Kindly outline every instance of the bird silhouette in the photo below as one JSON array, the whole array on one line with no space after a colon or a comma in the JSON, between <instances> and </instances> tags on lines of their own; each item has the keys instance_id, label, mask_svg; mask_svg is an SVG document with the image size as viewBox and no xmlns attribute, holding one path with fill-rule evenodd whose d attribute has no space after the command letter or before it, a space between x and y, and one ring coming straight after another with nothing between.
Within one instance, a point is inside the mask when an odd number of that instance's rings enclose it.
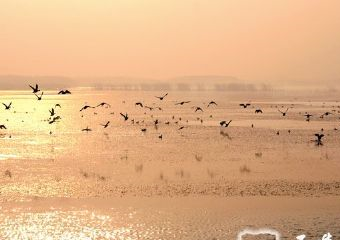
<instances>
[{"instance_id":1,"label":"bird silhouette","mask_svg":"<svg viewBox=\"0 0 340 240\"><path fill-rule=\"evenodd\" d=\"M314 116L313 115L306 113L304 116L306 117L306 121L310 122L308 121L310 121L310 117Z\"/></svg>"},{"instance_id":2,"label":"bird silhouette","mask_svg":"<svg viewBox=\"0 0 340 240\"><path fill-rule=\"evenodd\" d=\"M180 126L182 127L178 128L178 130L181 130L185 128L184 126Z\"/></svg>"},{"instance_id":3,"label":"bird silhouette","mask_svg":"<svg viewBox=\"0 0 340 240\"><path fill-rule=\"evenodd\" d=\"M109 120L106 124L101 124L101 126L104 126L102 127L107 128L109 126L110 122Z\"/></svg>"},{"instance_id":4,"label":"bird silhouette","mask_svg":"<svg viewBox=\"0 0 340 240\"><path fill-rule=\"evenodd\" d=\"M242 107L245 108L246 108L252 104L249 103L242 103L238 105Z\"/></svg>"},{"instance_id":5,"label":"bird silhouette","mask_svg":"<svg viewBox=\"0 0 340 240\"><path fill-rule=\"evenodd\" d=\"M80 110L81 111L83 111L89 108L94 108L96 107L92 107L88 105L83 106Z\"/></svg>"},{"instance_id":6,"label":"bird silhouette","mask_svg":"<svg viewBox=\"0 0 340 240\"><path fill-rule=\"evenodd\" d=\"M30 85L29 86L33 91L33 93L36 93L40 91L37 83L35 86L36 87L34 87Z\"/></svg>"},{"instance_id":7,"label":"bird silhouette","mask_svg":"<svg viewBox=\"0 0 340 240\"><path fill-rule=\"evenodd\" d=\"M105 105L106 108L110 108L111 106L111 105L105 102L103 102L99 104L95 107L104 107Z\"/></svg>"},{"instance_id":8,"label":"bird silhouette","mask_svg":"<svg viewBox=\"0 0 340 240\"><path fill-rule=\"evenodd\" d=\"M148 130L146 128L142 128L141 130L142 132L146 132Z\"/></svg>"},{"instance_id":9,"label":"bird silhouette","mask_svg":"<svg viewBox=\"0 0 340 240\"><path fill-rule=\"evenodd\" d=\"M56 122L62 118L60 116L56 116L52 118L49 122L49 124L52 124Z\"/></svg>"},{"instance_id":10,"label":"bird silhouette","mask_svg":"<svg viewBox=\"0 0 340 240\"><path fill-rule=\"evenodd\" d=\"M0 125L0 129L7 129L5 125Z\"/></svg>"},{"instance_id":11,"label":"bird silhouette","mask_svg":"<svg viewBox=\"0 0 340 240\"><path fill-rule=\"evenodd\" d=\"M287 113L289 109L288 107L285 111L281 111L279 108L278 110L282 115L283 117L286 116Z\"/></svg>"},{"instance_id":12,"label":"bird silhouette","mask_svg":"<svg viewBox=\"0 0 340 240\"><path fill-rule=\"evenodd\" d=\"M61 108L61 105L59 104L55 104L55 109L57 107Z\"/></svg>"},{"instance_id":13,"label":"bird silhouette","mask_svg":"<svg viewBox=\"0 0 340 240\"><path fill-rule=\"evenodd\" d=\"M42 97L44 93L43 91L39 97L36 93L34 93L37 98L38 101L42 100Z\"/></svg>"},{"instance_id":14,"label":"bird silhouette","mask_svg":"<svg viewBox=\"0 0 340 240\"><path fill-rule=\"evenodd\" d=\"M54 116L56 113L55 114L55 109L53 107L50 111L49 109L50 115L50 116Z\"/></svg>"},{"instance_id":15,"label":"bird silhouette","mask_svg":"<svg viewBox=\"0 0 340 240\"><path fill-rule=\"evenodd\" d=\"M68 90L62 90L58 92L58 95L63 95L70 94L72 93Z\"/></svg>"},{"instance_id":16,"label":"bird silhouette","mask_svg":"<svg viewBox=\"0 0 340 240\"><path fill-rule=\"evenodd\" d=\"M255 114L261 113L262 115L263 111L260 109L256 109L255 112Z\"/></svg>"},{"instance_id":17,"label":"bird silhouette","mask_svg":"<svg viewBox=\"0 0 340 240\"><path fill-rule=\"evenodd\" d=\"M217 107L217 103L214 101L210 101L207 106L208 107L210 107L212 105L216 105Z\"/></svg>"},{"instance_id":18,"label":"bird silhouette","mask_svg":"<svg viewBox=\"0 0 340 240\"><path fill-rule=\"evenodd\" d=\"M229 126L232 121L231 119L229 122L223 121L220 122L220 126L229 127Z\"/></svg>"},{"instance_id":19,"label":"bird silhouette","mask_svg":"<svg viewBox=\"0 0 340 240\"><path fill-rule=\"evenodd\" d=\"M136 104L135 102L135 106L139 106L143 108L143 104L141 102L137 102Z\"/></svg>"},{"instance_id":20,"label":"bird silhouette","mask_svg":"<svg viewBox=\"0 0 340 240\"><path fill-rule=\"evenodd\" d=\"M321 134L317 133L315 134L314 134L317 139L315 141L317 145L323 145L322 140L322 139L324 136L324 134Z\"/></svg>"},{"instance_id":21,"label":"bird silhouette","mask_svg":"<svg viewBox=\"0 0 340 240\"><path fill-rule=\"evenodd\" d=\"M158 97L160 96L154 96L157 98L161 100L163 100L168 94L167 92L165 95Z\"/></svg>"},{"instance_id":22,"label":"bird silhouette","mask_svg":"<svg viewBox=\"0 0 340 240\"><path fill-rule=\"evenodd\" d=\"M193 107L195 108L195 112L199 111L203 112L203 109L200 107Z\"/></svg>"},{"instance_id":23,"label":"bird silhouette","mask_svg":"<svg viewBox=\"0 0 340 240\"><path fill-rule=\"evenodd\" d=\"M162 140L163 139L163 135L161 134L157 137Z\"/></svg>"},{"instance_id":24,"label":"bird silhouette","mask_svg":"<svg viewBox=\"0 0 340 240\"><path fill-rule=\"evenodd\" d=\"M7 106L5 103L1 103L5 106L5 110L10 110L12 103L11 101Z\"/></svg>"},{"instance_id":25,"label":"bird silhouette","mask_svg":"<svg viewBox=\"0 0 340 240\"><path fill-rule=\"evenodd\" d=\"M127 112L125 115L122 113L119 114L124 118L124 121L127 121L128 119L129 118Z\"/></svg>"},{"instance_id":26,"label":"bird silhouette","mask_svg":"<svg viewBox=\"0 0 340 240\"><path fill-rule=\"evenodd\" d=\"M182 105L192 102L190 101L184 101L180 102L174 104L176 105Z\"/></svg>"},{"instance_id":27,"label":"bird silhouette","mask_svg":"<svg viewBox=\"0 0 340 240\"><path fill-rule=\"evenodd\" d=\"M85 128L81 130L87 132L91 131L93 130L88 127Z\"/></svg>"}]
</instances>

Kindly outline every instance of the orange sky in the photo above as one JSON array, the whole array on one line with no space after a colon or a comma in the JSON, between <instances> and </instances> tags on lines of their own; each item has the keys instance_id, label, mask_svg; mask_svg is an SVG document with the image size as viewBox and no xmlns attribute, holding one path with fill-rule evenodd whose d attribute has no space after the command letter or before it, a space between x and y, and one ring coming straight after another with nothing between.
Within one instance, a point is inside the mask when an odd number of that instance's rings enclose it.
<instances>
[{"instance_id":1,"label":"orange sky","mask_svg":"<svg viewBox=\"0 0 340 240\"><path fill-rule=\"evenodd\" d=\"M335 0L193 0L27 0L0 0L0 74L87 76L123 76L165 78L186 75L229 75L251 80L309 80L340 79L340 1Z\"/></svg>"}]
</instances>

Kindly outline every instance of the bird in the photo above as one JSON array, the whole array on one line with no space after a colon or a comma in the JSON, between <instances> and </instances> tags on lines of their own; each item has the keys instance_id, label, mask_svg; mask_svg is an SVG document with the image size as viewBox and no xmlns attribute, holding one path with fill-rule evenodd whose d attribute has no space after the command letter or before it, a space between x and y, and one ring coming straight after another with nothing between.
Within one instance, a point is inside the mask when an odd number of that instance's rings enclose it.
<instances>
[{"instance_id":1,"label":"bird","mask_svg":"<svg viewBox=\"0 0 340 240\"><path fill-rule=\"evenodd\" d=\"M36 93L40 91L37 83L35 87L34 87L30 85L29 86L33 91L33 93Z\"/></svg>"},{"instance_id":2,"label":"bird","mask_svg":"<svg viewBox=\"0 0 340 240\"><path fill-rule=\"evenodd\" d=\"M208 107L210 107L212 105L216 105L217 107L217 103L214 101L210 101L207 106Z\"/></svg>"},{"instance_id":3,"label":"bird","mask_svg":"<svg viewBox=\"0 0 340 240\"><path fill-rule=\"evenodd\" d=\"M279 108L278 110L282 115L283 117L286 116L287 113L289 109L288 107L285 111L281 111Z\"/></svg>"},{"instance_id":4,"label":"bird","mask_svg":"<svg viewBox=\"0 0 340 240\"><path fill-rule=\"evenodd\" d=\"M260 109L256 109L255 112L255 114L261 113L262 115L263 111Z\"/></svg>"},{"instance_id":5,"label":"bird","mask_svg":"<svg viewBox=\"0 0 340 240\"><path fill-rule=\"evenodd\" d=\"M187 103L190 103L192 101L183 101L181 102L175 103L175 105L183 105Z\"/></svg>"},{"instance_id":6,"label":"bird","mask_svg":"<svg viewBox=\"0 0 340 240\"><path fill-rule=\"evenodd\" d=\"M178 130L181 130L185 128L184 126L180 126L182 127L178 128Z\"/></svg>"},{"instance_id":7,"label":"bird","mask_svg":"<svg viewBox=\"0 0 340 240\"><path fill-rule=\"evenodd\" d=\"M34 93L37 98L38 101L42 100L42 97L44 93L43 91L39 97L36 93Z\"/></svg>"},{"instance_id":8,"label":"bird","mask_svg":"<svg viewBox=\"0 0 340 240\"><path fill-rule=\"evenodd\" d=\"M53 107L50 111L49 109L50 115L50 116L54 116L55 115L55 111Z\"/></svg>"},{"instance_id":9,"label":"bird","mask_svg":"<svg viewBox=\"0 0 340 240\"><path fill-rule=\"evenodd\" d=\"M324 116L327 116L333 114L330 112L327 112L323 113L320 117L320 118L324 118Z\"/></svg>"},{"instance_id":10,"label":"bird","mask_svg":"<svg viewBox=\"0 0 340 240\"><path fill-rule=\"evenodd\" d=\"M7 129L5 125L0 125L0 129Z\"/></svg>"},{"instance_id":11,"label":"bird","mask_svg":"<svg viewBox=\"0 0 340 240\"><path fill-rule=\"evenodd\" d=\"M238 105L242 107L245 108L246 108L252 104L249 103L242 103Z\"/></svg>"},{"instance_id":12,"label":"bird","mask_svg":"<svg viewBox=\"0 0 340 240\"><path fill-rule=\"evenodd\" d=\"M104 107L109 108L112 106L110 104L103 102L99 104L95 107L103 107L106 106Z\"/></svg>"},{"instance_id":13,"label":"bird","mask_svg":"<svg viewBox=\"0 0 340 240\"><path fill-rule=\"evenodd\" d=\"M59 116L54 116L56 117L52 117L54 118L50 120L49 123L50 124L52 124L61 119L61 117Z\"/></svg>"},{"instance_id":14,"label":"bird","mask_svg":"<svg viewBox=\"0 0 340 240\"><path fill-rule=\"evenodd\" d=\"M195 107L195 112L199 111L203 112L203 109L200 107Z\"/></svg>"},{"instance_id":15,"label":"bird","mask_svg":"<svg viewBox=\"0 0 340 240\"><path fill-rule=\"evenodd\" d=\"M324 136L324 134L315 133L317 134L313 134L315 135L317 139L315 141L317 145L322 145L322 139Z\"/></svg>"},{"instance_id":16,"label":"bird","mask_svg":"<svg viewBox=\"0 0 340 240\"><path fill-rule=\"evenodd\" d=\"M220 126L229 127L229 126L232 121L231 119L229 122L223 121L220 122Z\"/></svg>"},{"instance_id":17,"label":"bird","mask_svg":"<svg viewBox=\"0 0 340 240\"><path fill-rule=\"evenodd\" d=\"M81 130L84 131L88 132L93 130L88 127L85 128Z\"/></svg>"},{"instance_id":18,"label":"bird","mask_svg":"<svg viewBox=\"0 0 340 240\"><path fill-rule=\"evenodd\" d=\"M136 104L135 102L135 106L139 106L143 108L143 104L141 102L137 102Z\"/></svg>"},{"instance_id":19,"label":"bird","mask_svg":"<svg viewBox=\"0 0 340 240\"><path fill-rule=\"evenodd\" d=\"M1 103L5 106L5 110L10 110L12 103L11 101L7 106L5 103Z\"/></svg>"},{"instance_id":20,"label":"bird","mask_svg":"<svg viewBox=\"0 0 340 240\"><path fill-rule=\"evenodd\" d=\"M148 130L146 128L142 128L141 130L142 132L146 132Z\"/></svg>"},{"instance_id":21,"label":"bird","mask_svg":"<svg viewBox=\"0 0 340 240\"><path fill-rule=\"evenodd\" d=\"M163 139L163 135L161 134L157 137L162 140Z\"/></svg>"},{"instance_id":22,"label":"bird","mask_svg":"<svg viewBox=\"0 0 340 240\"><path fill-rule=\"evenodd\" d=\"M124 118L124 121L127 121L128 119L129 118L127 112L125 115L122 113L119 114Z\"/></svg>"},{"instance_id":23,"label":"bird","mask_svg":"<svg viewBox=\"0 0 340 240\"><path fill-rule=\"evenodd\" d=\"M306 121L310 122L308 121L310 121L310 117L314 116L313 115L306 113L304 116L306 117Z\"/></svg>"},{"instance_id":24,"label":"bird","mask_svg":"<svg viewBox=\"0 0 340 240\"><path fill-rule=\"evenodd\" d=\"M55 104L55 109L57 107L61 108L61 105L59 104Z\"/></svg>"},{"instance_id":25,"label":"bird","mask_svg":"<svg viewBox=\"0 0 340 240\"><path fill-rule=\"evenodd\" d=\"M62 90L58 92L58 95L63 95L70 94L72 93L68 90Z\"/></svg>"},{"instance_id":26,"label":"bird","mask_svg":"<svg viewBox=\"0 0 340 240\"><path fill-rule=\"evenodd\" d=\"M161 100L163 100L168 94L167 92L165 95L158 97L160 96L154 96L157 98Z\"/></svg>"},{"instance_id":27,"label":"bird","mask_svg":"<svg viewBox=\"0 0 340 240\"><path fill-rule=\"evenodd\" d=\"M101 124L101 126L104 126L102 127L107 128L109 126L110 122L109 120L106 124Z\"/></svg>"},{"instance_id":28,"label":"bird","mask_svg":"<svg viewBox=\"0 0 340 240\"><path fill-rule=\"evenodd\" d=\"M80 110L81 111L85 110L89 108L94 108L96 107L92 107L88 105L83 106Z\"/></svg>"}]
</instances>

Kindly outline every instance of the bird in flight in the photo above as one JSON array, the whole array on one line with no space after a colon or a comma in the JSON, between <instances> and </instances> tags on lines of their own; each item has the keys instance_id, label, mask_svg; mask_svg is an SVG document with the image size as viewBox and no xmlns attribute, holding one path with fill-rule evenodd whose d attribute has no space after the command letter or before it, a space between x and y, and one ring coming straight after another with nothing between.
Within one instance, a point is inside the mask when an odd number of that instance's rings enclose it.
<instances>
[{"instance_id":1,"label":"bird in flight","mask_svg":"<svg viewBox=\"0 0 340 240\"><path fill-rule=\"evenodd\" d=\"M310 121L310 117L314 116L308 113L307 112L304 116L306 117L306 121L310 122L308 121Z\"/></svg>"},{"instance_id":2,"label":"bird in flight","mask_svg":"<svg viewBox=\"0 0 340 240\"><path fill-rule=\"evenodd\" d=\"M180 102L174 104L176 105L182 105L192 102L190 101L184 101Z\"/></svg>"},{"instance_id":3,"label":"bird in flight","mask_svg":"<svg viewBox=\"0 0 340 240\"><path fill-rule=\"evenodd\" d=\"M5 110L10 110L12 103L11 101L7 106L5 103L1 103L5 106Z\"/></svg>"},{"instance_id":4,"label":"bird in flight","mask_svg":"<svg viewBox=\"0 0 340 240\"><path fill-rule=\"evenodd\" d=\"M203 109L200 107L193 107L195 108L195 112L199 111L203 112Z\"/></svg>"},{"instance_id":5,"label":"bird in flight","mask_svg":"<svg viewBox=\"0 0 340 240\"><path fill-rule=\"evenodd\" d=\"M112 106L110 104L103 102L99 104L95 107L103 107L106 106L104 107L109 108Z\"/></svg>"},{"instance_id":6,"label":"bird in flight","mask_svg":"<svg viewBox=\"0 0 340 240\"><path fill-rule=\"evenodd\" d=\"M85 110L89 108L94 108L96 107L92 107L88 105L83 106L80 110L81 111Z\"/></svg>"},{"instance_id":7,"label":"bird in flight","mask_svg":"<svg viewBox=\"0 0 340 240\"><path fill-rule=\"evenodd\" d=\"M101 126L104 126L102 127L107 128L109 126L110 122L109 120L106 124L101 124Z\"/></svg>"},{"instance_id":8,"label":"bird in flight","mask_svg":"<svg viewBox=\"0 0 340 240\"><path fill-rule=\"evenodd\" d=\"M37 83L35 87L34 87L30 85L29 86L33 91L33 93L36 93L40 91L39 86L38 88L38 84Z\"/></svg>"},{"instance_id":9,"label":"bird in flight","mask_svg":"<svg viewBox=\"0 0 340 240\"><path fill-rule=\"evenodd\" d=\"M53 119L49 121L49 124L52 124L56 122L62 118L60 116L56 116L54 117L53 118Z\"/></svg>"},{"instance_id":10,"label":"bird in flight","mask_svg":"<svg viewBox=\"0 0 340 240\"><path fill-rule=\"evenodd\" d=\"M322 145L323 143L322 144L322 139L324 136L324 134L322 134L316 133L318 134L313 134L315 135L317 139L315 141L317 145Z\"/></svg>"},{"instance_id":11,"label":"bird in flight","mask_svg":"<svg viewBox=\"0 0 340 240\"><path fill-rule=\"evenodd\" d=\"M178 128L178 130L181 130L185 128L184 126L180 126L182 127Z\"/></svg>"},{"instance_id":12,"label":"bird in flight","mask_svg":"<svg viewBox=\"0 0 340 240\"><path fill-rule=\"evenodd\" d=\"M246 108L252 104L249 103L242 103L238 105L242 107L245 108Z\"/></svg>"},{"instance_id":13,"label":"bird in flight","mask_svg":"<svg viewBox=\"0 0 340 240\"><path fill-rule=\"evenodd\" d=\"M53 107L50 111L49 109L50 115L50 116L54 116L55 115L55 111Z\"/></svg>"},{"instance_id":14,"label":"bird in flight","mask_svg":"<svg viewBox=\"0 0 340 240\"><path fill-rule=\"evenodd\" d=\"M139 106L143 108L143 104L141 102L137 102L136 104L135 102L135 106Z\"/></svg>"},{"instance_id":15,"label":"bird in flight","mask_svg":"<svg viewBox=\"0 0 340 240\"><path fill-rule=\"evenodd\" d=\"M161 100L163 100L168 94L167 92L165 95L158 97L160 96L154 96L157 98Z\"/></svg>"},{"instance_id":16,"label":"bird in flight","mask_svg":"<svg viewBox=\"0 0 340 240\"><path fill-rule=\"evenodd\" d=\"M119 114L124 118L124 121L127 121L128 119L129 118L127 112L125 115L122 113Z\"/></svg>"},{"instance_id":17,"label":"bird in flight","mask_svg":"<svg viewBox=\"0 0 340 240\"><path fill-rule=\"evenodd\" d=\"M44 93L43 91L39 97L36 93L34 93L37 98L38 101L42 100L42 97Z\"/></svg>"},{"instance_id":18,"label":"bird in flight","mask_svg":"<svg viewBox=\"0 0 340 240\"><path fill-rule=\"evenodd\" d=\"M7 129L5 125L0 125L0 129Z\"/></svg>"},{"instance_id":19,"label":"bird in flight","mask_svg":"<svg viewBox=\"0 0 340 240\"><path fill-rule=\"evenodd\" d=\"M279 108L278 110L282 115L283 117L286 116L287 113L289 109L288 107L285 111L281 111Z\"/></svg>"},{"instance_id":20,"label":"bird in flight","mask_svg":"<svg viewBox=\"0 0 340 240\"><path fill-rule=\"evenodd\" d=\"M88 127L85 128L81 130L84 131L88 132L93 130Z\"/></svg>"},{"instance_id":21,"label":"bird in flight","mask_svg":"<svg viewBox=\"0 0 340 240\"><path fill-rule=\"evenodd\" d=\"M61 105L59 104L55 104L55 107L57 107L61 108Z\"/></svg>"},{"instance_id":22,"label":"bird in flight","mask_svg":"<svg viewBox=\"0 0 340 240\"><path fill-rule=\"evenodd\" d=\"M214 101L210 101L207 106L208 107L210 107L212 105L216 105L217 107L217 103Z\"/></svg>"},{"instance_id":23,"label":"bird in flight","mask_svg":"<svg viewBox=\"0 0 340 240\"><path fill-rule=\"evenodd\" d=\"M256 109L255 112L255 114L261 113L262 115L263 111L260 109Z\"/></svg>"},{"instance_id":24,"label":"bird in flight","mask_svg":"<svg viewBox=\"0 0 340 240\"><path fill-rule=\"evenodd\" d=\"M229 122L223 121L220 122L220 126L229 127L229 126L232 121L231 119Z\"/></svg>"},{"instance_id":25,"label":"bird in flight","mask_svg":"<svg viewBox=\"0 0 340 240\"><path fill-rule=\"evenodd\" d=\"M58 92L58 95L63 95L70 94L72 93L68 90L62 90Z\"/></svg>"}]
</instances>

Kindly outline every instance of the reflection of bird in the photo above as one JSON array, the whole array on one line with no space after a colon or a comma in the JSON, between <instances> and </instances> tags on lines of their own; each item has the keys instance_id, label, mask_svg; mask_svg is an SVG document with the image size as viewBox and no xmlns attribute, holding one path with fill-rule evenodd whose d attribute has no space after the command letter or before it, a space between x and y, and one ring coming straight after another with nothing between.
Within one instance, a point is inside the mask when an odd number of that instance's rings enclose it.
<instances>
[{"instance_id":1,"label":"reflection of bird","mask_svg":"<svg viewBox=\"0 0 340 240\"><path fill-rule=\"evenodd\" d=\"M139 106L143 108L143 104L141 102L137 102L136 104L135 102L135 106Z\"/></svg>"},{"instance_id":2,"label":"reflection of bird","mask_svg":"<svg viewBox=\"0 0 340 240\"><path fill-rule=\"evenodd\" d=\"M263 111L260 109L256 109L255 112L256 114L261 113L262 115Z\"/></svg>"},{"instance_id":3,"label":"reflection of bird","mask_svg":"<svg viewBox=\"0 0 340 240\"><path fill-rule=\"evenodd\" d=\"M208 107L212 105L216 105L218 104L214 101L210 101L208 105L206 106Z\"/></svg>"},{"instance_id":4,"label":"reflection of bird","mask_svg":"<svg viewBox=\"0 0 340 240\"><path fill-rule=\"evenodd\" d=\"M242 107L245 108L246 108L252 104L249 103L242 103L238 105Z\"/></svg>"},{"instance_id":5,"label":"reflection of bird","mask_svg":"<svg viewBox=\"0 0 340 240\"><path fill-rule=\"evenodd\" d=\"M62 90L58 92L59 96L60 94L63 95L70 94L72 93L68 90Z\"/></svg>"},{"instance_id":6,"label":"reflection of bird","mask_svg":"<svg viewBox=\"0 0 340 240\"><path fill-rule=\"evenodd\" d=\"M281 111L279 108L278 111L283 115L281 116L286 116L287 113L289 109L288 107L285 111Z\"/></svg>"},{"instance_id":7,"label":"reflection of bird","mask_svg":"<svg viewBox=\"0 0 340 240\"><path fill-rule=\"evenodd\" d=\"M81 130L84 131L88 132L93 130L88 127L85 128Z\"/></svg>"},{"instance_id":8,"label":"reflection of bird","mask_svg":"<svg viewBox=\"0 0 340 240\"><path fill-rule=\"evenodd\" d=\"M33 93L36 93L40 91L37 83L35 87L34 87L30 85L29 84L30 87L33 91Z\"/></svg>"},{"instance_id":9,"label":"reflection of bird","mask_svg":"<svg viewBox=\"0 0 340 240\"><path fill-rule=\"evenodd\" d=\"M119 114L124 118L124 121L127 121L128 119L129 118L127 112L125 115L122 113Z\"/></svg>"},{"instance_id":10,"label":"reflection of bird","mask_svg":"<svg viewBox=\"0 0 340 240\"><path fill-rule=\"evenodd\" d=\"M324 118L324 116L327 116L333 114L330 112L326 112L320 116L320 118Z\"/></svg>"},{"instance_id":11,"label":"reflection of bird","mask_svg":"<svg viewBox=\"0 0 340 240\"><path fill-rule=\"evenodd\" d=\"M101 124L101 126L104 126L102 127L107 128L109 126L110 122L109 120L106 124Z\"/></svg>"},{"instance_id":12,"label":"reflection of bird","mask_svg":"<svg viewBox=\"0 0 340 240\"><path fill-rule=\"evenodd\" d=\"M10 110L12 103L11 101L7 106L5 103L1 103L5 106L5 110Z\"/></svg>"},{"instance_id":13,"label":"reflection of bird","mask_svg":"<svg viewBox=\"0 0 340 240\"><path fill-rule=\"evenodd\" d=\"M175 105L183 105L187 103L190 103L192 101L183 101L181 102L175 103Z\"/></svg>"},{"instance_id":14,"label":"reflection of bird","mask_svg":"<svg viewBox=\"0 0 340 240\"><path fill-rule=\"evenodd\" d=\"M110 104L103 102L99 104L95 107L103 107L106 106L104 107L109 108L112 106Z\"/></svg>"},{"instance_id":15,"label":"reflection of bird","mask_svg":"<svg viewBox=\"0 0 340 240\"><path fill-rule=\"evenodd\" d=\"M161 100L163 100L168 94L167 92L165 95L161 96L160 97L156 96L155 97Z\"/></svg>"},{"instance_id":16,"label":"reflection of bird","mask_svg":"<svg viewBox=\"0 0 340 240\"><path fill-rule=\"evenodd\" d=\"M37 98L38 101L42 100L42 97L44 93L43 91L39 97L36 93L34 93Z\"/></svg>"},{"instance_id":17,"label":"reflection of bird","mask_svg":"<svg viewBox=\"0 0 340 240\"><path fill-rule=\"evenodd\" d=\"M84 106L79 110L81 111L85 110L89 108L95 108L88 105L86 105Z\"/></svg>"},{"instance_id":18,"label":"reflection of bird","mask_svg":"<svg viewBox=\"0 0 340 240\"><path fill-rule=\"evenodd\" d=\"M5 125L0 125L0 129L7 129Z\"/></svg>"}]
</instances>

